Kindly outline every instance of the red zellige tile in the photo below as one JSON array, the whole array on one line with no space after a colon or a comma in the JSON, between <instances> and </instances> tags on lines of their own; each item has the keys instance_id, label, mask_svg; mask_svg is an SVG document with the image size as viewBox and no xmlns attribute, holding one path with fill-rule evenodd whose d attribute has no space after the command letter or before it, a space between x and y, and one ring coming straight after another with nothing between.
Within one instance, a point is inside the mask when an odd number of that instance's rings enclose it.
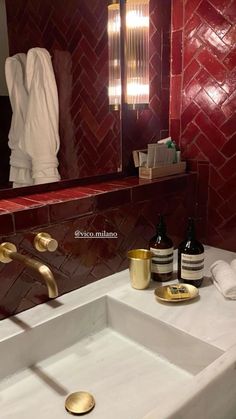
<instances>
[{"instance_id":1,"label":"red zellige tile","mask_svg":"<svg viewBox=\"0 0 236 419\"><path fill-rule=\"evenodd\" d=\"M219 13L207 0L203 0L197 10L197 12L211 27L221 38L227 33L231 26L231 25L228 20L225 19L222 14Z\"/></svg>"}]
</instances>

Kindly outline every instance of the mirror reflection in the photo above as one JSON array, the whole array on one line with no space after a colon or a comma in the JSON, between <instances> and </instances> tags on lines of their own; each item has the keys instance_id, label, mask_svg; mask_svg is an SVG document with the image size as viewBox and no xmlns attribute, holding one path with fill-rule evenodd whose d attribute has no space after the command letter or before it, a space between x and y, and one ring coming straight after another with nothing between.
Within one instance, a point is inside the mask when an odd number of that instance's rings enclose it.
<instances>
[{"instance_id":1,"label":"mirror reflection","mask_svg":"<svg viewBox=\"0 0 236 419\"><path fill-rule=\"evenodd\" d=\"M17 143L21 153L12 157L11 162L24 162L25 178L29 184L46 183L61 179L83 178L121 171L120 112L109 107L108 90L108 36L107 32L108 14L107 0L69 0L66 5L62 0L14 0L0 0L0 108L0 188L12 187L9 177L11 151L8 145L10 130L10 145ZM15 187L19 186L18 182L22 174L20 169L15 176ZM20 77L22 90L13 91L13 86L20 87L16 82ZM15 58L9 60L5 70L5 61L8 56ZM12 108L13 112L17 108L16 119L12 118ZM21 122L23 121L27 129L21 130ZM19 95L21 99L19 108ZM57 168L57 158L59 163Z\"/></svg>"}]
</instances>

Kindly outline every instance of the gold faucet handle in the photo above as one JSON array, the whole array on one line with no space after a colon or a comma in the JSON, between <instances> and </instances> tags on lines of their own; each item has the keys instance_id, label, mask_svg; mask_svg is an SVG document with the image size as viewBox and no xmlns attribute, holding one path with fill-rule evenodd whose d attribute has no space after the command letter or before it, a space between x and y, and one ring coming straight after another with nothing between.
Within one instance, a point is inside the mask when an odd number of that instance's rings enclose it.
<instances>
[{"instance_id":1,"label":"gold faucet handle","mask_svg":"<svg viewBox=\"0 0 236 419\"><path fill-rule=\"evenodd\" d=\"M8 256L13 252L17 252L17 249L15 245L9 242L5 242L0 244L0 262L4 263L8 263L12 261L12 259Z\"/></svg>"},{"instance_id":2,"label":"gold faucet handle","mask_svg":"<svg viewBox=\"0 0 236 419\"><path fill-rule=\"evenodd\" d=\"M40 252L44 252L46 251L53 252L58 248L58 244L57 240L53 239L50 234L42 232L37 234L34 239L34 248Z\"/></svg>"}]
</instances>

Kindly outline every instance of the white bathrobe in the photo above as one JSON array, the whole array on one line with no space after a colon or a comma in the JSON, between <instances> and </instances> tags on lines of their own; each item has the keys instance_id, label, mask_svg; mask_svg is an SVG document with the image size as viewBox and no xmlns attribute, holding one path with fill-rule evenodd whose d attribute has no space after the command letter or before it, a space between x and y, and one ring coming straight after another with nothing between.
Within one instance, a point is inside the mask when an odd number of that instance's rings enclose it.
<instances>
[{"instance_id":1,"label":"white bathrobe","mask_svg":"<svg viewBox=\"0 0 236 419\"><path fill-rule=\"evenodd\" d=\"M59 136L59 116L58 93L50 55L46 49L38 48L28 50L26 66L26 85L28 93L28 102L24 133L20 140L20 146L21 150L30 156L32 164L32 176L34 184L39 184L53 182L60 180L60 176L57 169L58 165L57 153L60 145Z\"/></svg>"},{"instance_id":2,"label":"white bathrobe","mask_svg":"<svg viewBox=\"0 0 236 419\"><path fill-rule=\"evenodd\" d=\"M6 80L13 114L12 115L11 125L9 133L9 140L8 145L11 150L10 161L10 175L9 180L13 183L13 187L17 187L28 186L33 184L31 169L31 159L27 152L20 149L19 144L24 134L25 123L28 103L28 94L26 90L25 83L26 54L17 54L14 56L6 59L5 68Z\"/></svg>"}]
</instances>

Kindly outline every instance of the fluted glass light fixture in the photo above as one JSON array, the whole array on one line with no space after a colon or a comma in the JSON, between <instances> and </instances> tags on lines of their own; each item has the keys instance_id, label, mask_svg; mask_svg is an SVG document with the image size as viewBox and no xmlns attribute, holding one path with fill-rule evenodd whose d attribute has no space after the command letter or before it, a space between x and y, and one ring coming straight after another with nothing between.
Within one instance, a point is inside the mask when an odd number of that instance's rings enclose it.
<instances>
[{"instance_id":1,"label":"fluted glass light fixture","mask_svg":"<svg viewBox=\"0 0 236 419\"><path fill-rule=\"evenodd\" d=\"M124 58L125 75L124 80L124 93L125 101L131 109L136 109L146 107L149 102L149 0L124 0L125 5L124 32L125 37L124 42L125 47ZM108 93L110 106L114 109L119 109L121 102L121 45L120 38L121 28L120 7L119 0L111 0L108 6L108 43L109 65L109 84Z\"/></svg>"},{"instance_id":2,"label":"fluted glass light fixture","mask_svg":"<svg viewBox=\"0 0 236 419\"><path fill-rule=\"evenodd\" d=\"M125 56L126 78L126 95L125 93L126 103L133 109L141 108L149 103L149 0L126 0L126 21Z\"/></svg>"},{"instance_id":3,"label":"fluted glass light fixture","mask_svg":"<svg viewBox=\"0 0 236 419\"><path fill-rule=\"evenodd\" d=\"M108 95L109 97L109 104L114 110L118 110L121 102L121 82L120 59L120 29L121 25L119 0L116 0L111 2L108 6L108 39L109 79Z\"/></svg>"}]
</instances>

